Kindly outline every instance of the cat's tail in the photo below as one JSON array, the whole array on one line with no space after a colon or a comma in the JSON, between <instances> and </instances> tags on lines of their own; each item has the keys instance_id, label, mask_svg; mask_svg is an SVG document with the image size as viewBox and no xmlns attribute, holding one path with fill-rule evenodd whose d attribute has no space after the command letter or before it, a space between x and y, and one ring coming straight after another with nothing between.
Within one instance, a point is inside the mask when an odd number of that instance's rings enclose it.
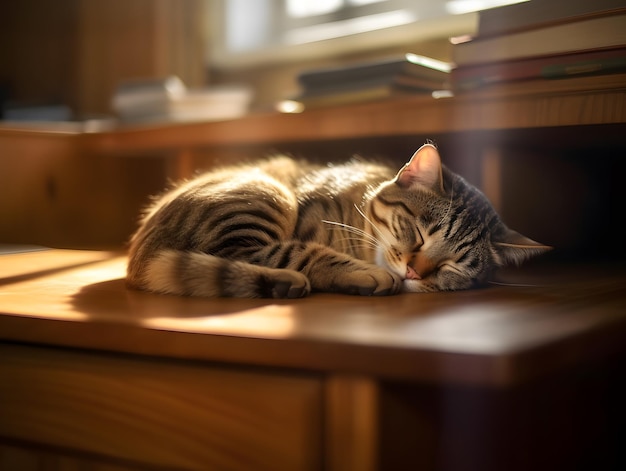
<instances>
[{"instance_id":1,"label":"cat's tail","mask_svg":"<svg viewBox=\"0 0 626 471\"><path fill-rule=\"evenodd\" d=\"M166 249L158 252L140 264L131 257L127 275L127 282L130 287L158 293L186 296L216 297L267 298L296 298L308 295L311 289L310 283L307 277L301 273L291 270L270 268L239 261L234 261L205 253Z\"/></svg>"}]
</instances>

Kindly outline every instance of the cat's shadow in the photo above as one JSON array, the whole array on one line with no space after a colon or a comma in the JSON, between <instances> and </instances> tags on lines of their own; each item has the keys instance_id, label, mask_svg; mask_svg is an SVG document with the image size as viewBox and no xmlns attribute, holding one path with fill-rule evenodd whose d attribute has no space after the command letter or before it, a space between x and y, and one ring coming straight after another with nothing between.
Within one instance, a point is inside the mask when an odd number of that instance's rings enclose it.
<instances>
[{"instance_id":1,"label":"cat's shadow","mask_svg":"<svg viewBox=\"0 0 626 471\"><path fill-rule=\"evenodd\" d=\"M233 314L252 309L270 305L285 304L295 301L291 300L259 299L209 298L185 297L150 293L137 290L128 287L124 278L119 278L85 285L76 293L71 298L72 307L77 311L87 316L93 320L132 323L140 322L147 319L163 317L180 318L191 318Z\"/></svg>"},{"instance_id":2,"label":"cat's shadow","mask_svg":"<svg viewBox=\"0 0 626 471\"><path fill-rule=\"evenodd\" d=\"M403 318L418 317L423 319L448 312L456 307L485 301L485 292L498 293L498 289L432 293L408 293L387 297L369 297L322 293L314 293L307 297L298 299L260 299L187 297L149 293L129 288L123 277L84 285L71 299L73 308L93 321L149 326L168 325L174 328L201 328L202 321L210 318L224 316L242 316L235 324L259 321L258 311L262 311L262 318L271 322L282 316L290 317L293 311L284 308L311 303L299 311L304 315L291 319L297 323L330 324L345 322L340 319L361 318L364 312L369 317L395 319L401 323ZM278 307L268 316L268 308ZM359 314L356 317L345 314Z\"/></svg>"},{"instance_id":3,"label":"cat's shadow","mask_svg":"<svg viewBox=\"0 0 626 471\"><path fill-rule=\"evenodd\" d=\"M477 304L484 306L493 303L500 303L504 300L521 302L539 291L545 290L545 283L535 283L539 281L548 281L551 290L555 290L554 279L530 278L531 283L516 271L513 276L500 278L505 282L465 291L432 293L410 293L381 298L318 293L299 299L260 299L187 297L157 294L137 290L127 287L125 278L115 278L85 285L70 298L73 309L93 321L140 325L151 325L155 319L168 319L173 322L177 319L191 324L204 318L245 314L273 306L284 307L313 302L317 307L301 311L315 313L315 318L320 317L333 324L333 313L355 312L360 311L395 318L418 316L424 318L441 314L462 306ZM308 316L304 316L299 322L309 322Z\"/></svg>"}]
</instances>

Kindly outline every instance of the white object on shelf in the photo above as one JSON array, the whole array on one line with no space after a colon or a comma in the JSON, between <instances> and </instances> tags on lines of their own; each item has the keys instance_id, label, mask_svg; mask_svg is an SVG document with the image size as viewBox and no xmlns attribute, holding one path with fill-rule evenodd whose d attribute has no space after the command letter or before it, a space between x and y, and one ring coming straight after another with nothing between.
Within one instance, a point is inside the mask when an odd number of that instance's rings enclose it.
<instances>
[{"instance_id":1,"label":"white object on shelf","mask_svg":"<svg viewBox=\"0 0 626 471\"><path fill-rule=\"evenodd\" d=\"M154 122L216 121L237 118L247 113L252 99L252 92L249 87L233 85L208 87L201 89L187 89L178 77L170 77L166 79L146 81L142 87L139 81L131 85L126 83L119 86L113 101L113 108L122 122L142 123Z\"/></svg>"}]
</instances>

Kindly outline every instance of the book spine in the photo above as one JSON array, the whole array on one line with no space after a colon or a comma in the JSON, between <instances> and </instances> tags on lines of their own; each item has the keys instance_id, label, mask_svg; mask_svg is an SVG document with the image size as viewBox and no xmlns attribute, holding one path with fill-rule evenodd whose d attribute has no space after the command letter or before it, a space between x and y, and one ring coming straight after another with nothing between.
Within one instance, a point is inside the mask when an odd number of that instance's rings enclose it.
<instances>
[{"instance_id":1,"label":"book spine","mask_svg":"<svg viewBox=\"0 0 626 471\"><path fill-rule=\"evenodd\" d=\"M558 0L535 0L527 2L489 9L479 12L478 29L478 35L482 37L495 36L550 26L562 22L569 22L588 17L618 12L626 7L624 0L569 0L565 2Z\"/></svg>"},{"instance_id":2,"label":"book spine","mask_svg":"<svg viewBox=\"0 0 626 471\"><path fill-rule=\"evenodd\" d=\"M457 66L561 54L603 48L623 46L626 42L626 14L594 18L589 20L563 24L547 28L490 38L479 38L463 43L455 45L453 51L454 61Z\"/></svg>"},{"instance_id":3,"label":"book spine","mask_svg":"<svg viewBox=\"0 0 626 471\"><path fill-rule=\"evenodd\" d=\"M406 63L401 63L391 63L369 64L361 66L347 67L335 69L330 69L312 70L304 72L298 75L297 79L301 86L306 87L322 87L331 86L339 82L345 82L355 80L375 79L377 78L391 76L395 74L401 73Z\"/></svg>"},{"instance_id":4,"label":"book spine","mask_svg":"<svg viewBox=\"0 0 626 471\"><path fill-rule=\"evenodd\" d=\"M620 72L626 70L626 57L620 57L616 58L602 59L583 61L572 64L555 64L544 67L541 72L541 76L548 78L562 78L575 75L582 75L603 74Z\"/></svg>"},{"instance_id":5,"label":"book spine","mask_svg":"<svg viewBox=\"0 0 626 471\"><path fill-rule=\"evenodd\" d=\"M626 48L619 48L615 49L599 50L514 61L504 61L475 66L471 65L457 68L451 72L451 81L453 89L460 90L467 90L495 83L542 78L562 78L574 75L615 73L626 69Z\"/></svg>"},{"instance_id":6,"label":"book spine","mask_svg":"<svg viewBox=\"0 0 626 471\"><path fill-rule=\"evenodd\" d=\"M330 69L320 69L301 72L297 77L298 83L305 88L327 87L335 84L388 78L398 75L405 75L433 81L444 81L452 64L421 56L415 56L423 59L424 63L411 62L407 57L400 60L363 64ZM440 67L446 66L445 71L433 66L427 65L428 61Z\"/></svg>"}]
</instances>

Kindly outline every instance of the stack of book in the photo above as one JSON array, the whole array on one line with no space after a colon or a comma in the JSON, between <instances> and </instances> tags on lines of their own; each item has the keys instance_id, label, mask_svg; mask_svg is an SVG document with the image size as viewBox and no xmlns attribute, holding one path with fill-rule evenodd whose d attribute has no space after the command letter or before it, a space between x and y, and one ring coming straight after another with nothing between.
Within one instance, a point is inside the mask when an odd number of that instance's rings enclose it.
<instances>
[{"instance_id":1,"label":"stack of book","mask_svg":"<svg viewBox=\"0 0 626 471\"><path fill-rule=\"evenodd\" d=\"M252 97L251 91L248 87L234 86L219 86L193 90L188 89L177 76L164 77L166 78L130 80L120 83L115 92L112 102L112 106L116 114L123 123L183 122L192 121L211 121L237 118L245 114L248 110Z\"/></svg>"},{"instance_id":2,"label":"stack of book","mask_svg":"<svg viewBox=\"0 0 626 471\"><path fill-rule=\"evenodd\" d=\"M452 57L456 66L451 73L451 86L456 91L471 90L488 85L534 80L557 79L572 77L626 72L626 6L623 0L536 0L488 10L480 12L477 35L464 42L456 43L453 47Z\"/></svg>"},{"instance_id":3,"label":"stack of book","mask_svg":"<svg viewBox=\"0 0 626 471\"><path fill-rule=\"evenodd\" d=\"M381 99L399 95L432 93L433 91L449 89L449 73L453 64L416 54L409 53L374 61L364 62L337 67L308 70L299 74L297 78L301 92L291 100L302 103L306 107L346 104Z\"/></svg>"}]
</instances>

